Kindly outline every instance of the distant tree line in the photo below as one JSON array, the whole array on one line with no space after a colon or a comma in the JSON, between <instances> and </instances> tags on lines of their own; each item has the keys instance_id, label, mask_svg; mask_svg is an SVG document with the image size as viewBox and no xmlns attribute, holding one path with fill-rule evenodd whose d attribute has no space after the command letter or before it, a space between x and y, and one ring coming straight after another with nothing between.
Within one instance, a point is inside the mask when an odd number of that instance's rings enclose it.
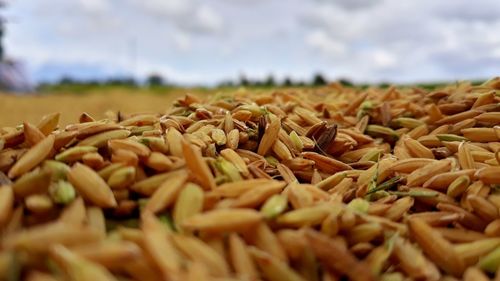
<instances>
[{"instance_id":1,"label":"distant tree line","mask_svg":"<svg viewBox=\"0 0 500 281\"><path fill-rule=\"evenodd\" d=\"M54 83L49 84L64 85L89 85L89 86L93 85L97 86L100 85L123 86L129 86L133 87L142 85L135 78L127 76L121 77L113 77L106 79L96 80L98 79L85 79L87 80L76 79L69 76L64 76L59 80ZM161 86L165 85L165 81L163 79L161 75L153 74L147 77L145 84L149 86Z\"/></svg>"},{"instance_id":2,"label":"distant tree line","mask_svg":"<svg viewBox=\"0 0 500 281\"><path fill-rule=\"evenodd\" d=\"M264 79L251 79L244 75L241 75L238 80L227 80L222 82L217 85L220 87L236 87L240 86L247 87L274 87L278 86L287 87L317 86L324 86L331 82L338 82L345 86L353 86L353 84L350 80L346 79L340 79L333 81L331 81L324 77L321 73L317 73L309 80L295 80L290 77L286 77L281 81L276 80L273 75L269 75Z\"/></svg>"},{"instance_id":3,"label":"distant tree line","mask_svg":"<svg viewBox=\"0 0 500 281\"><path fill-rule=\"evenodd\" d=\"M324 86L331 82L338 82L346 86L353 86L352 82L346 79L340 79L333 81L328 80L325 76L320 73L316 73L310 80L297 80L290 77L286 77L279 82L272 74L263 79L252 79L243 74L236 80L226 80L217 84L217 87L291 87L314 86ZM54 83L48 83L42 84L42 87L47 85L58 86L56 85L63 86L81 85L90 86L104 86L108 85L113 86L139 87L143 86L150 87L156 87L177 86L170 82L163 76L157 73L153 73L148 75L145 80L139 81L129 76L117 77L101 80L81 80L66 76Z\"/></svg>"}]
</instances>

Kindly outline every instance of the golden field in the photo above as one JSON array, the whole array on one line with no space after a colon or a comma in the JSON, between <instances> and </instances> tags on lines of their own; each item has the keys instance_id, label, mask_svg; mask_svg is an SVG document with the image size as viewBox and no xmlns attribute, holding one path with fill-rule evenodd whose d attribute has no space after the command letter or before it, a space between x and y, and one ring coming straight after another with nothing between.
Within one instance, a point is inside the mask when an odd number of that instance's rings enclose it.
<instances>
[{"instance_id":1,"label":"golden field","mask_svg":"<svg viewBox=\"0 0 500 281\"><path fill-rule=\"evenodd\" d=\"M0 94L0 127L7 126L14 126L20 124L24 121L36 123L44 115L50 113L57 112L61 112L61 124L75 123L82 112L86 112L97 118L104 118L106 110L119 111L126 113L145 112L163 112L170 107L174 100L187 93L192 93L192 91L184 90L180 90L170 91L164 94L147 92L148 91L116 89L118 90L93 91L83 94L48 94L38 95L16 96L5 94ZM201 95L204 94L195 92L194 94Z\"/></svg>"}]
</instances>

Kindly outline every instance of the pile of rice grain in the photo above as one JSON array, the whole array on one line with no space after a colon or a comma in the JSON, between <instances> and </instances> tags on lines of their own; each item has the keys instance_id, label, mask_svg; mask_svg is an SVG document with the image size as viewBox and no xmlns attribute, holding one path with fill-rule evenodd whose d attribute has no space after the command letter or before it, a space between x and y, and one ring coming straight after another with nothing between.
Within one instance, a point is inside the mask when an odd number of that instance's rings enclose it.
<instances>
[{"instance_id":1,"label":"pile of rice grain","mask_svg":"<svg viewBox=\"0 0 500 281\"><path fill-rule=\"evenodd\" d=\"M25 123L17 128L0 128L0 280L103 280L323 280L500 280L500 269L500 115L500 77L476 86L463 82L429 92L419 88L357 89L333 85L322 89L298 91L278 91L268 94L236 93L230 96L217 95L205 101L189 95L180 100L165 114L110 115L108 119L98 121L84 112L77 123L58 128L59 114L46 115L37 125Z\"/></svg>"}]
</instances>

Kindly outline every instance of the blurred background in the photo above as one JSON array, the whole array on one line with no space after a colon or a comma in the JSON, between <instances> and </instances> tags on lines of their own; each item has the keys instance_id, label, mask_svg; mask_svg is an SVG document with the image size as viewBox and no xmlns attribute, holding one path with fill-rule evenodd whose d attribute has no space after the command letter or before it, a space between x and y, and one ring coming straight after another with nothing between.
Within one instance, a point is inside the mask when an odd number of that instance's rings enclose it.
<instances>
[{"instance_id":1,"label":"blurred background","mask_svg":"<svg viewBox=\"0 0 500 281\"><path fill-rule=\"evenodd\" d=\"M41 112L67 109L57 104L66 101L73 105L67 114L74 119L80 109L100 114L106 110L158 110L167 106L170 100L185 92L203 93L230 90L241 87L256 88L320 86L336 81L348 85L420 85L426 87L462 80L480 81L500 75L500 0L457 0L451 1L417 0L400 1L394 0L170 0L3 0L0 8L2 40L0 74L2 91L24 96L20 98L5 94L0 95L0 126L38 117ZM58 95L58 103L46 98L49 94ZM85 98L74 99L75 94L86 94ZM15 110L17 115L5 113Z\"/></svg>"}]
</instances>

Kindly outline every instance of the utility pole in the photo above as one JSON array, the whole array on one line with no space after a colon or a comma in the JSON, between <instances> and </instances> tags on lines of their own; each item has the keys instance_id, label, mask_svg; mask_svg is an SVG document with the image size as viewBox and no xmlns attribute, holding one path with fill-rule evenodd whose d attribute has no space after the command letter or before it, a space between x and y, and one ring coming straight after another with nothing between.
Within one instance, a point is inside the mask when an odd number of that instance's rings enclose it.
<instances>
[{"instance_id":1,"label":"utility pole","mask_svg":"<svg viewBox=\"0 0 500 281\"><path fill-rule=\"evenodd\" d=\"M133 37L130 41L130 66L133 80L134 79L136 79L137 73L137 41L136 37Z\"/></svg>"}]
</instances>

